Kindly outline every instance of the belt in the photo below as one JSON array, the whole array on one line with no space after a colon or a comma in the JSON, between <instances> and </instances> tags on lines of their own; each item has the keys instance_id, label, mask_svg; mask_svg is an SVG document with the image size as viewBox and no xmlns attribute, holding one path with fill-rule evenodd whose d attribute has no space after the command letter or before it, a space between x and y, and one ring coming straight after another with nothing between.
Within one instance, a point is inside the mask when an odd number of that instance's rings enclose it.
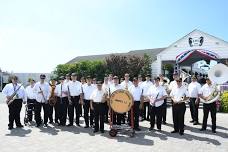
<instances>
[{"instance_id":1,"label":"belt","mask_svg":"<svg viewBox=\"0 0 228 152\"><path fill-rule=\"evenodd\" d=\"M75 98L80 96L79 95L77 96L71 96L71 98Z\"/></svg>"},{"instance_id":2,"label":"belt","mask_svg":"<svg viewBox=\"0 0 228 152\"><path fill-rule=\"evenodd\" d=\"M103 104L103 102L92 102L95 104Z\"/></svg>"}]
</instances>

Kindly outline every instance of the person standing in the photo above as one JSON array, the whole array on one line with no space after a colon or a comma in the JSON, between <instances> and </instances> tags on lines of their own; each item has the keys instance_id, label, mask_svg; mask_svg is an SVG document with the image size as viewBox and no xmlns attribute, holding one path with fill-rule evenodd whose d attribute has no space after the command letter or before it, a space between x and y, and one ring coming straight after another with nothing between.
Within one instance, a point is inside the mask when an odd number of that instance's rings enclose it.
<instances>
[{"instance_id":1,"label":"person standing","mask_svg":"<svg viewBox=\"0 0 228 152\"><path fill-rule=\"evenodd\" d=\"M140 107L142 107L143 103L142 97L143 99L143 93L142 89L139 85L138 83L139 83L137 78L133 78L133 85L129 87L129 92L132 94L134 102L133 107L133 114L134 126L134 130L138 131L142 130L139 127L139 119ZM131 126L131 112L132 108L128 113L129 119L128 121Z\"/></svg>"},{"instance_id":2,"label":"person standing","mask_svg":"<svg viewBox=\"0 0 228 152\"><path fill-rule=\"evenodd\" d=\"M149 130L151 131L154 129L155 121L156 123L158 131L159 130L161 130L161 126L163 113L163 109L164 99L168 98L167 97L167 94L165 88L159 84L161 78L157 77L155 78L154 79L154 85L151 86L148 91L148 97L150 105L150 125L151 125ZM155 120L156 117L156 121Z\"/></svg>"},{"instance_id":3,"label":"person standing","mask_svg":"<svg viewBox=\"0 0 228 152\"><path fill-rule=\"evenodd\" d=\"M192 120L189 122L194 124L192 125L196 125L199 124L198 119L198 115L199 101L199 97L198 97L200 89L201 89L201 85L197 82L197 80L195 76L193 76L192 79L191 83L188 86L188 91L190 99L189 98L190 102L189 103L191 116Z\"/></svg>"},{"instance_id":4,"label":"person standing","mask_svg":"<svg viewBox=\"0 0 228 152\"><path fill-rule=\"evenodd\" d=\"M18 83L18 77L16 76L12 76L11 79L11 83L8 84L3 88L2 93L6 96L9 112L9 121L8 128L9 130L13 129L14 123L15 120L16 125L18 128L22 128L23 126L20 121L20 114L22 106L22 102L26 100L26 95L24 87L23 88L22 84Z\"/></svg>"},{"instance_id":5,"label":"person standing","mask_svg":"<svg viewBox=\"0 0 228 152\"><path fill-rule=\"evenodd\" d=\"M209 111L211 114L212 128L212 132L215 133L216 133L216 102L211 102L213 103L203 103L203 121L202 128L199 130L202 131L206 130L207 126L207 122ZM200 98L201 98L207 101L210 100L210 96L214 93L218 91L219 91L217 87L216 86L212 84L211 80L208 78L206 78L206 84L202 86L202 88L200 90L199 94Z\"/></svg>"},{"instance_id":6,"label":"person standing","mask_svg":"<svg viewBox=\"0 0 228 152\"><path fill-rule=\"evenodd\" d=\"M50 91L49 84L46 82L45 81L46 76L43 74L41 74L40 77L40 81L36 83L34 87L34 91L36 96L35 115L35 120L38 128L40 126L42 122L41 119L41 109L43 106L44 116L44 125L45 127L49 126L47 124L49 112L48 100L50 95Z\"/></svg>"},{"instance_id":7,"label":"person standing","mask_svg":"<svg viewBox=\"0 0 228 152\"><path fill-rule=\"evenodd\" d=\"M174 131L170 132L173 133L177 133L178 131L180 135L183 135L184 133L184 117L186 109L185 100L187 100L189 96L188 93L187 89L186 87L182 85L182 79L180 78L178 78L176 79L177 87L173 88L170 94L171 98L173 102L173 113L174 127Z\"/></svg>"},{"instance_id":8,"label":"person standing","mask_svg":"<svg viewBox=\"0 0 228 152\"><path fill-rule=\"evenodd\" d=\"M108 77L104 77L104 83L102 85L102 89L105 93L109 95L110 91L108 80ZM104 120L105 123L108 123L108 117L109 115L108 114L109 108L107 100L104 104L105 104Z\"/></svg>"},{"instance_id":9,"label":"person standing","mask_svg":"<svg viewBox=\"0 0 228 152\"><path fill-rule=\"evenodd\" d=\"M76 125L79 126L80 126L79 120L80 116L80 107L82 103L81 100L82 102L82 91L81 84L78 80L77 82L77 77L76 73L72 73L71 75L71 79L72 81L68 83L67 88L68 86L68 94L69 92L70 99L68 107L69 124L66 126L73 126L74 114L74 110L75 108L76 116Z\"/></svg>"},{"instance_id":10,"label":"person standing","mask_svg":"<svg viewBox=\"0 0 228 152\"><path fill-rule=\"evenodd\" d=\"M82 96L84 96L83 103L84 112L85 126L84 128L88 128L90 124L90 127L93 127L94 113L94 112L91 108L90 104L91 96L92 92L96 89L92 84L92 80L90 76L87 76L87 80L86 78L87 83L82 86L82 91L84 95Z\"/></svg>"},{"instance_id":11,"label":"person standing","mask_svg":"<svg viewBox=\"0 0 228 152\"><path fill-rule=\"evenodd\" d=\"M93 111L94 111L95 121L94 133L98 132L100 130L101 133L104 133L104 118L105 106L104 102L106 101L105 97L106 95L104 91L102 89L102 84L99 80L97 83L97 89L96 89L92 92L91 97L90 106Z\"/></svg>"},{"instance_id":12,"label":"person standing","mask_svg":"<svg viewBox=\"0 0 228 152\"><path fill-rule=\"evenodd\" d=\"M29 79L28 82L30 83L29 86L27 86L25 90L26 92L27 100L27 104L28 112L27 110L28 118L29 122L31 122L33 117L33 111L35 111L36 97L36 93L35 95L34 90L35 80L31 79Z\"/></svg>"}]
</instances>

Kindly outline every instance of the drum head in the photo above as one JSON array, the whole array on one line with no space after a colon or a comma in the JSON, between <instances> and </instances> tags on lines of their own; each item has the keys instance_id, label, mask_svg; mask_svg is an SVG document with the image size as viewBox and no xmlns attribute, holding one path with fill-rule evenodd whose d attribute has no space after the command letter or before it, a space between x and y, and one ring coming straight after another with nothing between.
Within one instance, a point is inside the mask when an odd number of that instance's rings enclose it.
<instances>
[{"instance_id":1,"label":"drum head","mask_svg":"<svg viewBox=\"0 0 228 152\"><path fill-rule=\"evenodd\" d=\"M123 113L128 112L133 104L133 98L131 94L130 95L129 91L124 90L120 89L121 90L117 90L112 93L110 99L110 105L113 111L117 112L118 113Z\"/></svg>"}]
</instances>

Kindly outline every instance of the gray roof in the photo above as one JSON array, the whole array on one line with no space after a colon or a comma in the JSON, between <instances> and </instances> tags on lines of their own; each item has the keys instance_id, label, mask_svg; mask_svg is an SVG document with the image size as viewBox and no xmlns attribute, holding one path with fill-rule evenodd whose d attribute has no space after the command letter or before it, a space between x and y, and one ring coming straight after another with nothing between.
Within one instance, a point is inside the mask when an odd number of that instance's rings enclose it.
<instances>
[{"instance_id":1,"label":"gray roof","mask_svg":"<svg viewBox=\"0 0 228 152\"><path fill-rule=\"evenodd\" d=\"M155 59L157 54L158 54L164 50L165 49L167 48L154 48L156 49L152 49L136 50L130 51L126 53L113 53L116 55L136 55L143 56L145 53L152 57L152 59ZM69 64L82 61L89 60L91 61L96 60L106 60L104 59L112 54L99 54L101 55L96 55L82 56L78 56L74 58L68 62L66 63Z\"/></svg>"}]
</instances>

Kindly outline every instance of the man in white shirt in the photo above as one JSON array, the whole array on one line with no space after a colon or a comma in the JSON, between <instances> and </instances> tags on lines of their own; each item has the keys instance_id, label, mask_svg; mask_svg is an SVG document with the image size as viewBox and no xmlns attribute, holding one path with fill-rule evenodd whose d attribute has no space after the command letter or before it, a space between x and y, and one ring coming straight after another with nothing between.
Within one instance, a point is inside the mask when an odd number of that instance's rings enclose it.
<instances>
[{"instance_id":1,"label":"man in white shirt","mask_svg":"<svg viewBox=\"0 0 228 152\"><path fill-rule=\"evenodd\" d=\"M26 95L24 87L20 84L18 82L18 77L16 76L11 76L11 81L13 82L8 84L3 88L2 92L6 97L7 98L7 102L9 110L9 121L8 128L9 130L13 129L14 121L15 121L17 127L19 128L23 127L23 126L20 121L20 114L22 106L22 102L26 100Z\"/></svg>"},{"instance_id":2,"label":"man in white shirt","mask_svg":"<svg viewBox=\"0 0 228 152\"><path fill-rule=\"evenodd\" d=\"M209 111L211 114L212 128L212 132L215 133L216 133L216 102L211 102L213 103L203 103L203 121L202 128L199 130L202 131L206 130L207 126L207 122ZM203 100L207 100L209 99L211 94L213 94L213 92L218 91L219 91L217 87L212 84L210 79L208 78L206 78L206 84L202 86L202 88L200 90L199 94L200 98L205 99Z\"/></svg>"},{"instance_id":3,"label":"man in white shirt","mask_svg":"<svg viewBox=\"0 0 228 152\"><path fill-rule=\"evenodd\" d=\"M82 86L82 91L84 95L83 105L84 111L85 127L83 128L87 128L89 127L89 123L91 127L93 127L94 113L95 112L91 109L90 104L91 96L92 92L96 89L92 84L92 80L90 76L87 76L87 80L86 78L87 83Z\"/></svg>"},{"instance_id":4,"label":"man in white shirt","mask_svg":"<svg viewBox=\"0 0 228 152\"><path fill-rule=\"evenodd\" d=\"M64 82L67 86L68 84L71 80L70 77L71 79L71 75L69 73L65 75L66 80L65 78Z\"/></svg>"},{"instance_id":5,"label":"man in white shirt","mask_svg":"<svg viewBox=\"0 0 228 152\"><path fill-rule=\"evenodd\" d=\"M110 94L111 94L115 91L121 89L125 89L119 84L119 80L118 76L114 76L113 79L113 85L110 85ZM118 124L116 125L121 125L121 120L123 119L124 115L122 114L120 114L113 112L113 118L111 118L113 122L114 125Z\"/></svg>"},{"instance_id":6,"label":"man in white shirt","mask_svg":"<svg viewBox=\"0 0 228 152\"><path fill-rule=\"evenodd\" d=\"M158 131L159 130L161 130L161 126L163 111L163 107L164 99L167 98L167 94L163 86L160 86L159 81L160 83L160 79L161 78L157 77L153 79L155 84L149 88L148 93L147 93L150 105L150 125L151 125L149 130L151 131L154 129L155 121L155 117L156 119L156 123Z\"/></svg>"},{"instance_id":7,"label":"man in white shirt","mask_svg":"<svg viewBox=\"0 0 228 152\"><path fill-rule=\"evenodd\" d=\"M55 95L57 96L57 100L55 112L57 113L57 120L58 126L65 126L66 124L67 111L68 101L69 103L68 98L68 92L67 83L64 82L64 76L60 76L59 81L60 79L60 84L57 85L55 89Z\"/></svg>"},{"instance_id":8,"label":"man in white shirt","mask_svg":"<svg viewBox=\"0 0 228 152\"><path fill-rule=\"evenodd\" d=\"M28 110L27 113L28 117L28 121L31 122L33 117L33 111L35 111L36 97L35 92L34 94L34 90L35 80L31 79L30 79L27 81L31 84L30 85L26 87L25 92L26 90L27 102L27 106Z\"/></svg>"},{"instance_id":9,"label":"man in white shirt","mask_svg":"<svg viewBox=\"0 0 228 152\"><path fill-rule=\"evenodd\" d=\"M180 78L178 78L176 79L177 87L173 88L170 94L170 96L173 102L173 113L174 129L175 130L170 133L175 133L179 132L180 135L183 135L184 133L184 117L186 109L185 101L189 98L188 92L186 87L182 85L182 79Z\"/></svg>"},{"instance_id":10,"label":"man in white shirt","mask_svg":"<svg viewBox=\"0 0 228 152\"><path fill-rule=\"evenodd\" d=\"M106 102L105 95L106 97L106 93L102 90L102 84L99 80L97 83L97 88L92 92L91 97L90 106L93 111L94 109L95 122L94 133L98 132L100 129L101 133L104 133L104 118L105 106L104 102Z\"/></svg>"},{"instance_id":11,"label":"man in white shirt","mask_svg":"<svg viewBox=\"0 0 228 152\"><path fill-rule=\"evenodd\" d=\"M128 90L128 88L132 85L134 84L129 80L130 78L129 74L127 72L124 76L125 81L124 79L123 83L122 81L120 85L123 87L121 88L125 88L123 89Z\"/></svg>"},{"instance_id":12,"label":"man in white shirt","mask_svg":"<svg viewBox=\"0 0 228 152\"><path fill-rule=\"evenodd\" d=\"M76 112L76 125L79 126L80 126L79 120L80 116L80 107L82 103L82 91L81 84L78 80L77 82L77 77L76 73L72 73L71 76L71 80L73 81L70 81L67 85L68 91L69 95L68 93L70 99L68 100L70 100L68 105L68 109L69 123L67 126L73 126L74 114L74 108Z\"/></svg>"},{"instance_id":13,"label":"man in white shirt","mask_svg":"<svg viewBox=\"0 0 228 152\"><path fill-rule=\"evenodd\" d=\"M134 130L138 131L142 130L139 127L139 117L140 107L140 103L142 106L143 102L143 99L142 101L143 95L142 87L141 89L138 84L138 80L139 79L135 78L133 80L133 85L129 87L129 92L132 94L134 102L133 107L133 116L134 126ZM128 119L129 119L128 121L131 126L131 121L132 120L131 117L131 109L128 113Z\"/></svg>"},{"instance_id":14,"label":"man in white shirt","mask_svg":"<svg viewBox=\"0 0 228 152\"><path fill-rule=\"evenodd\" d=\"M50 94L49 84L46 82L45 81L46 76L43 74L41 74L40 77L40 82L37 82L34 87L34 92L36 96L36 101L35 114L35 118L37 126L38 127L40 126L42 122L41 119L41 109L43 106L44 116L44 126L47 127L47 123L48 119L49 111L48 101Z\"/></svg>"},{"instance_id":15,"label":"man in white shirt","mask_svg":"<svg viewBox=\"0 0 228 152\"><path fill-rule=\"evenodd\" d=\"M111 85L113 84L113 75L111 74L109 74L108 79L108 84Z\"/></svg>"},{"instance_id":16,"label":"man in white shirt","mask_svg":"<svg viewBox=\"0 0 228 152\"><path fill-rule=\"evenodd\" d=\"M188 100L190 100L189 105L190 107L190 111L192 119L190 122L194 124L192 125L196 125L199 124L198 119L198 111L199 103L199 99L198 95L201 88L201 86L197 81L196 77L194 76L192 77L192 81L188 86L188 91L190 99Z\"/></svg>"},{"instance_id":17,"label":"man in white shirt","mask_svg":"<svg viewBox=\"0 0 228 152\"><path fill-rule=\"evenodd\" d=\"M143 95L145 99L148 95L148 92L149 88L154 84L151 82L151 78L150 74L147 74L146 76L146 80L142 83ZM142 114L142 121L145 120L150 121L150 106L148 100L144 100L144 102L143 106L144 106L142 110L143 111Z\"/></svg>"}]
</instances>

